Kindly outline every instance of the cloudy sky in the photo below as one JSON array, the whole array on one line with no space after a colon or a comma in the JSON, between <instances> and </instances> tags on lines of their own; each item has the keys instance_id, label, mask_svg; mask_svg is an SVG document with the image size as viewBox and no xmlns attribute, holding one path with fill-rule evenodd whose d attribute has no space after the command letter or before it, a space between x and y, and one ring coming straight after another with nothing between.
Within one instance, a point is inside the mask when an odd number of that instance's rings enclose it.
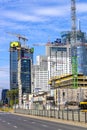
<instances>
[{"instance_id":1,"label":"cloudy sky","mask_svg":"<svg viewBox=\"0 0 87 130\"><path fill-rule=\"evenodd\" d=\"M63 31L71 30L71 14L70 9L71 5L70 1L72 0L0 0L0 87L7 88L9 88L9 45L10 41L18 40L16 36L6 33L8 32L25 36L29 39L27 43L30 47L37 43L43 44L47 43L48 40L53 41L57 38L60 37L60 33ZM82 31L85 31L86 33L87 27L87 0L77 0L77 22L80 18ZM44 48L46 48L41 46L39 47L35 47L34 60L36 57L36 55L44 55Z\"/></svg>"}]
</instances>

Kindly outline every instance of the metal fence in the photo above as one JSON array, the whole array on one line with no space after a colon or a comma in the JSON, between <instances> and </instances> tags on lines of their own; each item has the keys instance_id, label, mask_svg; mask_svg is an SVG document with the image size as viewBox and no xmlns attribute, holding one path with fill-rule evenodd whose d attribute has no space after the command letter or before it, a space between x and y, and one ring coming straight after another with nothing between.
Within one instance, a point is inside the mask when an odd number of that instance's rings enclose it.
<instances>
[{"instance_id":1,"label":"metal fence","mask_svg":"<svg viewBox=\"0 0 87 130\"><path fill-rule=\"evenodd\" d=\"M79 110L78 111L74 110L68 111L70 110L32 110L18 109L13 110L16 112L14 113L17 113L29 115L40 116L45 117L58 119L67 120L75 121L79 122L83 122L87 123L87 112L83 112Z\"/></svg>"}]
</instances>

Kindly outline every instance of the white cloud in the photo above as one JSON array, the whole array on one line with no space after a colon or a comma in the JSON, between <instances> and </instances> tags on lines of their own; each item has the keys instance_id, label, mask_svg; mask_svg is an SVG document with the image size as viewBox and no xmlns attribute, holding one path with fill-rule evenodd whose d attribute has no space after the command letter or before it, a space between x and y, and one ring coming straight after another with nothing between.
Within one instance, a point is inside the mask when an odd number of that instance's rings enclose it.
<instances>
[{"instance_id":1,"label":"white cloud","mask_svg":"<svg viewBox=\"0 0 87 130\"><path fill-rule=\"evenodd\" d=\"M87 13L87 3L78 3L77 6L77 11L80 13Z\"/></svg>"},{"instance_id":2,"label":"white cloud","mask_svg":"<svg viewBox=\"0 0 87 130\"><path fill-rule=\"evenodd\" d=\"M69 10L68 6L57 6L53 7L48 7L44 8L46 7L40 8L35 11L37 15L48 16L62 16L60 17L65 16L67 15L65 14L67 14Z\"/></svg>"},{"instance_id":3,"label":"white cloud","mask_svg":"<svg viewBox=\"0 0 87 130\"><path fill-rule=\"evenodd\" d=\"M15 21L23 21L21 22L26 21L36 22L43 21L43 19L45 20L47 19L42 18L44 19L41 18L41 17L28 14L20 13L15 11L11 11L5 10L6 11L2 11L4 12L0 15L6 18L11 19Z\"/></svg>"},{"instance_id":4,"label":"white cloud","mask_svg":"<svg viewBox=\"0 0 87 130\"><path fill-rule=\"evenodd\" d=\"M44 16L65 16L69 9L69 6L63 5L63 2L66 2L63 0L59 1L55 0L51 0L50 2L46 0L45 1L43 0L42 1L40 0L41 1L33 0L27 1L25 0L25 3L22 1L19 2L19 0L17 5L17 2L14 2L13 6L17 6L16 10L15 8L10 9L12 8L7 9L9 8L7 8L2 9L0 14L1 18L6 18L11 19L15 21L23 21L40 22L47 21L48 19L48 18ZM12 1L10 0L9 4L10 3L12 6ZM50 6L50 3L53 3L53 5L51 4ZM27 6L29 5L29 8ZM60 5L61 2L61 7ZM32 6L30 6L31 5L32 3ZM9 5L7 6L9 7ZM35 3L37 4L34 4ZM44 4L41 4L42 3Z\"/></svg>"}]
</instances>

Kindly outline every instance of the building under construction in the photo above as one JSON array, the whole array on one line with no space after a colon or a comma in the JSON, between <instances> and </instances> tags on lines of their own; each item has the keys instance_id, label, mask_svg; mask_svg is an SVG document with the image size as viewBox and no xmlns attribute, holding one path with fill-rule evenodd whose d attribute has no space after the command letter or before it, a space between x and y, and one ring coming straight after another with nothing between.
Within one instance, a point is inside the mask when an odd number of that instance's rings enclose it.
<instances>
[{"instance_id":1,"label":"building under construction","mask_svg":"<svg viewBox=\"0 0 87 130\"><path fill-rule=\"evenodd\" d=\"M85 100L83 99L87 99L87 76L85 76L82 74L78 74L78 87L77 89L73 88L73 75L71 74L66 74L68 75L56 76L55 77L50 79L49 82L49 86L50 84L51 89L54 89L54 95L55 103L57 106L61 105L65 105L66 102L70 102L73 101L78 103L79 102Z\"/></svg>"},{"instance_id":2,"label":"building under construction","mask_svg":"<svg viewBox=\"0 0 87 130\"><path fill-rule=\"evenodd\" d=\"M31 67L33 63L33 55L34 49L32 48L27 47L26 45L21 45L21 43L17 41L13 42L11 42L10 45L10 89L15 89L19 87L21 84L22 89L22 93L31 93Z\"/></svg>"},{"instance_id":3,"label":"building under construction","mask_svg":"<svg viewBox=\"0 0 87 130\"><path fill-rule=\"evenodd\" d=\"M56 40L55 41L50 43L50 45L47 44L46 47L46 56L48 56L48 62L49 66L48 66L50 74L49 73L50 77L64 74L71 74L74 69L72 62L72 55L73 51L71 54L71 42L70 40L71 36L71 32L69 31L64 32L66 31L62 32L61 37L61 42L60 42ZM77 69L77 73L81 73L85 75L87 75L87 51L86 34L82 32L78 32L77 38L78 40L75 45L76 49L76 58L77 60L75 64L76 64Z\"/></svg>"}]
</instances>

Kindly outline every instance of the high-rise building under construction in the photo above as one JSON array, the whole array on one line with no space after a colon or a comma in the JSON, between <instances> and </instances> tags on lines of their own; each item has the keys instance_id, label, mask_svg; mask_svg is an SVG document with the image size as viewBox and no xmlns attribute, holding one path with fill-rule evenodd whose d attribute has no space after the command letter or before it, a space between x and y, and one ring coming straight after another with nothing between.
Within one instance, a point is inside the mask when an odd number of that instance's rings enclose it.
<instances>
[{"instance_id":1,"label":"high-rise building under construction","mask_svg":"<svg viewBox=\"0 0 87 130\"><path fill-rule=\"evenodd\" d=\"M82 74L87 75L87 37L85 32L82 32L80 28L76 31L76 42L75 46L77 50L77 54L76 52L77 58L77 73L78 73ZM67 41L71 46L71 33L73 32L69 31L66 31L61 33L62 42L65 44L67 44Z\"/></svg>"},{"instance_id":2,"label":"high-rise building under construction","mask_svg":"<svg viewBox=\"0 0 87 130\"><path fill-rule=\"evenodd\" d=\"M18 88L19 83L21 82L22 89L22 93L31 93L31 66L33 62L33 48L30 48L24 45L23 47L23 44L22 46L20 42L11 42L10 45L10 89L14 89ZM20 66L19 66L18 66L19 56L20 54ZM18 79L18 73L20 73L20 79ZM19 69L18 67L19 67L21 68ZM21 81L18 81L19 80Z\"/></svg>"},{"instance_id":3,"label":"high-rise building under construction","mask_svg":"<svg viewBox=\"0 0 87 130\"><path fill-rule=\"evenodd\" d=\"M50 42L50 43L46 45L46 54L49 58L48 63L49 61L49 67L50 77L60 75L67 74L71 74L73 70L72 71L73 66L72 68L71 55L71 33L73 32L69 31L65 31L61 33L61 39L59 38L54 41L55 42ZM76 34L76 40L77 56L77 73L80 74L78 73L82 74L87 75L87 40L86 33L81 31L79 27L79 29L80 30L76 31L77 36Z\"/></svg>"}]
</instances>

